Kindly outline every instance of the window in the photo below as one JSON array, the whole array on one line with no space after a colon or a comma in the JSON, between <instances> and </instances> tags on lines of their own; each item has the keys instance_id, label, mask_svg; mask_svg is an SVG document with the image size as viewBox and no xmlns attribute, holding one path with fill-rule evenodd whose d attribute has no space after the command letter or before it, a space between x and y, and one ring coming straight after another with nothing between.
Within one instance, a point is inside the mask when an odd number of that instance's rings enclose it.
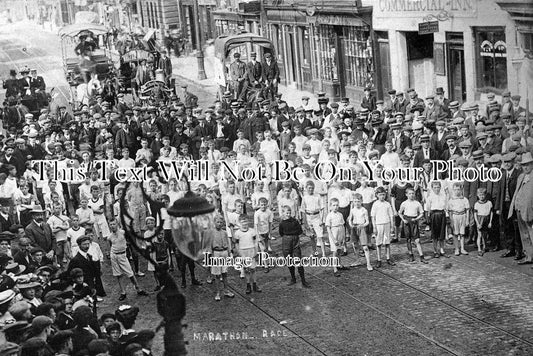
<instances>
[{"instance_id":1,"label":"window","mask_svg":"<svg viewBox=\"0 0 533 356\"><path fill-rule=\"evenodd\" d=\"M346 85L361 87L374 87L374 66L372 50L372 43L370 39L370 29L367 27L345 26L343 29L343 49L345 59Z\"/></svg>"},{"instance_id":2,"label":"window","mask_svg":"<svg viewBox=\"0 0 533 356\"><path fill-rule=\"evenodd\" d=\"M507 88L507 54L504 28L475 28L476 50L476 55L477 59L476 63L477 81L478 90L485 91L503 89Z\"/></svg>"},{"instance_id":3,"label":"window","mask_svg":"<svg viewBox=\"0 0 533 356\"><path fill-rule=\"evenodd\" d=\"M533 53L533 33L531 32L520 32L522 47L522 48L525 52L530 54Z\"/></svg>"},{"instance_id":4,"label":"window","mask_svg":"<svg viewBox=\"0 0 533 356\"><path fill-rule=\"evenodd\" d=\"M408 60L415 60L427 58L433 58L433 48L434 38L433 34L420 35L416 32L406 32L406 40L408 48Z\"/></svg>"},{"instance_id":5,"label":"window","mask_svg":"<svg viewBox=\"0 0 533 356\"><path fill-rule=\"evenodd\" d=\"M311 57L310 53L311 53L310 45L311 45L310 41L309 30L305 27L300 27L301 31L302 31L303 57L303 65L308 66L310 65L311 61Z\"/></svg>"},{"instance_id":6,"label":"window","mask_svg":"<svg viewBox=\"0 0 533 356\"><path fill-rule=\"evenodd\" d=\"M338 80L337 60L336 45L336 38L337 38L334 27L330 25L322 25L317 28L317 36L319 39L319 47L317 47L318 52L321 59L322 67L321 79L328 81Z\"/></svg>"}]
</instances>

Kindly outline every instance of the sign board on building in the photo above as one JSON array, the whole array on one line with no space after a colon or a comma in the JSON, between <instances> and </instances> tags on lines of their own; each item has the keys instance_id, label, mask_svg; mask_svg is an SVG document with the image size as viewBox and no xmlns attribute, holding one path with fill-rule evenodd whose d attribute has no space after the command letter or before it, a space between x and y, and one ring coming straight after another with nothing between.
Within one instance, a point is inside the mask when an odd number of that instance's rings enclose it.
<instances>
[{"instance_id":1,"label":"sign board on building","mask_svg":"<svg viewBox=\"0 0 533 356\"><path fill-rule=\"evenodd\" d=\"M431 22L427 22L419 23L418 26L419 30L418 31L419 35L424 35L439 32L439 22L437 21L429 21Z\"/></svg>"},{"instance_id":2,"label":"sign board on building","mask_svg":"<svg viewBox=\"0 0 533 356\"><path fill-rule=\"evenodd\" d=\"M431 14L437 17L476 17L477 15L478 2L483 3L477 0L443 0L378 0L376 5L373 8L374 16L378 18L390 18L390 16L401 17L413 17L426 16Z\"/></svg>"}]
</instances>

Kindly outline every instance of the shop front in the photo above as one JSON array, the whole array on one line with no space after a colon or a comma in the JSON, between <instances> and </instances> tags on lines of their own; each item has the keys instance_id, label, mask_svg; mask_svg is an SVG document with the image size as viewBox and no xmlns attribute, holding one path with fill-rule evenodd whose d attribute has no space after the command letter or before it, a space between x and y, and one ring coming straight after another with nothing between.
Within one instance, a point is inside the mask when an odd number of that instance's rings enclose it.
<instances>
[{"instance_id":1,"label":"shop front","mask_svg":"<svg viewBox=\"0 0 533 356\"><path fill-rule=\"evenodd\" d=\"M438 87L445 88L446 96L453 100L466 101L480 100L488 91L500 94L509 88L509 84L517 79L512 70L512 62L508 54L508 48L516 46L515 26L508 13L504 11L492 0L455 0L451 1L409 0L379 0L373 9L373 25L376 32L386 32L388 37L391 89L404 90L412 87L423 97L432 93Z\"/></svg>"},{"instance_id":2,"label":"shop front","mask_svg":"<svg viewBox=\"0 0 533 356\"><path fill-rule=\"evenodd\" d=\"M309 6L303 11L296 10L291 6L280 6L270 7L265 4L268 34L277 49L278 61L282 75L282 83L298 89L316 92L325 91L330 98L337 100L346 96L357 102L361 99L365 86L374 90L379 88L378 76L376 72L375 51L371 21L371 8L354 7L355 2L326 2L321 6Z\"/></svg>"}]
</instances>

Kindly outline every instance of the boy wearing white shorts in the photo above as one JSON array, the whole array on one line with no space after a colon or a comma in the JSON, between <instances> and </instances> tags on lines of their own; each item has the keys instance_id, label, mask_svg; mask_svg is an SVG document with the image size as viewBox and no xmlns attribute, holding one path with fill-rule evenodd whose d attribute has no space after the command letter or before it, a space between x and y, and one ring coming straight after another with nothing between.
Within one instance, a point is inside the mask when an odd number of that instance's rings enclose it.
<instances>
[{"instance_id":1,"label":"boy wearing white shorts","mask_svg":"<svg viewBox=\"0 0 533 356\"><path fill-rule=\"evenodd\" d=\"M109 227L111 231L110 235L107 238L111 246L110 250L110 254L112 273L116 278L121 292L119 299L120 302L126 299L126 293L121 281L122 276L128 277L136 290L138 295L143 296L149 295L139 287L126 254L127 242L126 242L124 230L120 229L116 220L109 221Z\"/></svg>"},{"instance_id":2,"label":"boy wearing white shorts","mask_svg":"<svg viewBox=\"0 0 533 356\"><path fill-rule=\"evenodd\" d=\"M325 257L325 246L323 240L324 221L323 216L324 211L323 200L321 196L315 193L315 185L313 181L308 181L305 186L306 194L303 195L300 210L300 217L305 223L306 230L309 235L312 242L313 252L315 256L318 256L317 247L321 247L322 257Z\"/></svg>"},{"instance_id":3,"label":"boy wearing white shorts","mask_svg":"<svg viewBox=\"0 0 533 356\"><path fill-rule=\"evenodd\" d=\"M392 229L394 225L394 215L391 204L385 200L386 196L386 190L382 187L378 187L376 190L376 195L378 200L374 202L371 211L371 216L373 224L376 230L376 242L377 262L376 266L377 268L381 267L381 246L384 245L385 247L386 258L389 265L394 266L395 264L390 258L390 246Z\"/></svg>"},{"instance_id":4,"label":"boy wearing white shorts","mask_svg":"<svg viewBox=\"0 0 533 356\"><path fill-rule=\"evenodd\" d=\"M221 215L215 218L215 229L211 249L212 251L211 255L217 263L211 267L211 273L214 277L214 281L217 292L215 298L216 302L221 300L220 294L223 292L224 296L231 298L235 296L227 287L227 272L228 268L225 264L221 263L223 259L229 258L229 249L230 243L227 234L224 229L224 221Z\"/></svg>"}]
</instances>

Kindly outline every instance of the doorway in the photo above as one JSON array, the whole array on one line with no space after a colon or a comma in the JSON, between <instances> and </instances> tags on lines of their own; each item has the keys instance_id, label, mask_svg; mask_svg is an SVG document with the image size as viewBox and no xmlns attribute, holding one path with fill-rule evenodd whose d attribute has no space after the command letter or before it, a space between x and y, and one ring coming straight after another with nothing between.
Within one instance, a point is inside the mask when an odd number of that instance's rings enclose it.
<instances>
[{"instance_id":1,"label":"doorway","mask_svg":"<svg viewBox=\"0 0 533 356\"><path fill-rule=\"evenodd\" d=\"M296 62L294 46L294 34L291 27L288 26L286 34L287 34L286 38L287 58L287 62L290 64L288 68L287 85L292 84L296 82Z\"/></svg>"},{"instance_id":2,"label":"doorway","mask_svg":"<svg viewBox=\"0 0 533 356\"><path fill-rule=\"evenodd\" d=\"M450 100L454 100L462 102L466 101L466 86L465 79L464 56L464 44L463 33L446 32L447 52L447 58L449 89Z\"/></svg>"}]
</instances>

